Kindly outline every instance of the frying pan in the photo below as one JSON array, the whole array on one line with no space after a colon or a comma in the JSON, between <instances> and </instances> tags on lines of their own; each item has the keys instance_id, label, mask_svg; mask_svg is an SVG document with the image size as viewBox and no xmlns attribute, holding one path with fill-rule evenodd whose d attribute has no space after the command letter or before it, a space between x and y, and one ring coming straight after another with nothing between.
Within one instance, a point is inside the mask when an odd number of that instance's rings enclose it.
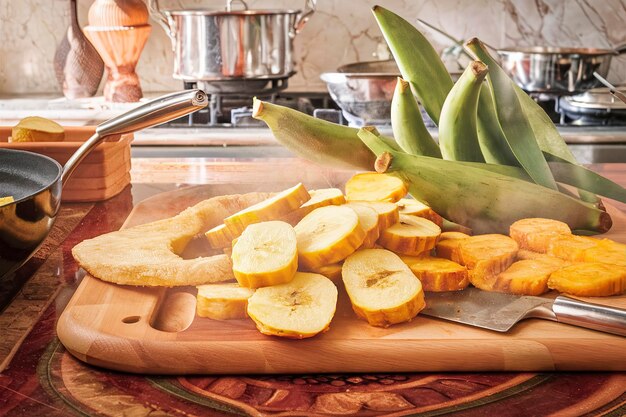
<instances>
[{"instance_id":1,"label":"frying pan","mask_svg":"<svg viewBox=\"0 0 626 417\"><path fill-rule=\"evenodd\" d=\"M94 135L90 138L74 153L63 167L56 161L43 155L24 151L0 149L0 197L9 196L14 197L14 202L0 206L0 280L13 272L22 265L33 255L49 233L60 207L62 189L78 164L102 141L109 136L129 133L142 129L158 125L198 110L206 106L208 102L207 94L200 90L188 90L163 96L98 125Z\"/></svg>"}]
</instances>

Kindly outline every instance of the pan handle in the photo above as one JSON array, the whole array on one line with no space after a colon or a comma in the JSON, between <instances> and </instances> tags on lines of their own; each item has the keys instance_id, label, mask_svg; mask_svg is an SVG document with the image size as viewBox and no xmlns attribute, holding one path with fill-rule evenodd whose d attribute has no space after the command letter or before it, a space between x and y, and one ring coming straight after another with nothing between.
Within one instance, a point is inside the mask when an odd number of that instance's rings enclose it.
<instances>
[{"instance_id":1,"label":"pan handle","mask_svg":"<svg viewBox=\"0 0 626 417\"><path fill-rule=\"evenodd\" d=\"M614 48L615 53L618 55L620 55L626 53L626 43L624 43Z\"/></svg>"},{"instance_id":2,"label":"pan handle","mask_svg":"<svg viewBox=\"0 0 626 417\"><path fill-rule=\"evenodd\" d=\"M552 308L558 322L574 325L619 335L626 336L626 310L582 301L564 296L558 296L554 301Z\"/></svg>"},{"instance_id":3,"label":"pan handle","mask_svg":"<svg viewBox=\"0 0 626 417\"><path fill-rule=\"evenodd\" d=\"M204 108L208 103L208 96L201 90L195 89L169 94L155 99L114 118L97 125L95 134L86 141L70 158L65 165L61 177L63 187L78 165L102 140L109 136L129 133L161 124Z\"/></svg>"}]
</instances>

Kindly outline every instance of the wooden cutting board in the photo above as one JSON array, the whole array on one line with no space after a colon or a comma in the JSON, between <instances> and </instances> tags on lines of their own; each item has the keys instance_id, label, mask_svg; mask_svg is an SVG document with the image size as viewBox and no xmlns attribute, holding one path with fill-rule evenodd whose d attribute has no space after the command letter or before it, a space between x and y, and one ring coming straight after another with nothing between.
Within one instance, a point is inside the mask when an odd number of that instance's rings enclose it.
<instances>
[{"instance_id":1,"label":"wooden cutting board","mask_svg":"<svg viewBox=\"0 0 626 417\"><path fill-rule=\"evenodd\" d=\"M260 334L251 320L216 321L195 316L195 288L168 289L119 286L86 275L59 320L57 330L60 340L73 355L90 364L121 371L154 374L320 373L327 372L480 371L615 370L626 370L626 338L538 319L530 319L518 324L507 335L421 316L410 322L385 329L372 327L354 315L344 290L340 289L337 312L328 332L306 340L285 340ZM195 203L200 194L195 186L192 190L180 190L156 196L138 205L128 218L126 227L173 215L187 206ZM608 206L615 225L606 236L626 243L626 214ZM586 299L593 302L626 308L626 296Z\"/></svg>"}]
</instances>

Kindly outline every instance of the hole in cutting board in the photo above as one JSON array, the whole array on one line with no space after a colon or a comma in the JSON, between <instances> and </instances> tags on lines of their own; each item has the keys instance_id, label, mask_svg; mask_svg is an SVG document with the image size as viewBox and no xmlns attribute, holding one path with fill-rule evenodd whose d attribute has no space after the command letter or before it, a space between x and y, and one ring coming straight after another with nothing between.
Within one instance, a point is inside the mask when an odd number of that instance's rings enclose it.
<instances>
[{"instance_id":1,"label":"hole in cutting board","mask_svg":"<svg viewBox=\"0 0 626 417\"><path fill-rule=\"evenodd\" d=\"M140 316L129 316L122 319L122 322L126 324L133 324L139 322L141 318Z\"/></svg>"},{"instance_id":2,"label":"hole in cutting board","mask_svg":"<svg viewBox=\"0 0 626 417\"><path fill-rule=\"evenodd\" d=\"M170 288L164 295L164 297L160 304L151 324L156 330L167 332L178 332L186 330L192 323L196 314L196 291L195 287Z\"/></svg>"}]
</instances>

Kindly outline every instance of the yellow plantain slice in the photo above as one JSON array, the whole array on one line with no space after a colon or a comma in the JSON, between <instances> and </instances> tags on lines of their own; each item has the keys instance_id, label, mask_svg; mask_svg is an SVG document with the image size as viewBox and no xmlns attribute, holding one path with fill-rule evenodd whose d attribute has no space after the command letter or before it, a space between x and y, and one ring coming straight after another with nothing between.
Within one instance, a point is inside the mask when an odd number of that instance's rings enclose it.
<instances>
[{"instance_id":1,"label":"yellow plantain slice","mask_svg":"<svg viewBox=\"0 0 626 417\"><path fill-rule=\"evenodd\" d=\"M335 313L338 293L336 286L327 278L318 274L297 272L293 280L288 283L258 289L248 300L248 314L256 324L259 331L264 334L299 339L312 337L327 330Z\"/></svg>"},{"instance_id":2,"label":"yellow plantain slice","mask_svg":"<svg viewBox=\"0 0 626 417\"><path fill-rule=\"evenodd\" d=\"M316 209L301 220L295 227L297 240L299 263L305 269L310 270L341 261L354 252L363 242L365 238L365 233L359 222L356 212L347 206L328 206Z\"/></svg>"},{"instance_id":3,"label":"yellow plantain slice","mask_svg":"<svg viewBox=\"0 0 626 417\"><path fill-rule=\"evenodd\" d=\"M340 205L345 203L346 201L342 191L336 188L328 188L326 189L310 190L309 193L311 198L300 207L282 217L281 220L285 221L293 226L294 226L303 218L308 214L317 208L332 205Z\"/></svg>"},{"instance_id":4,"label":"yellow plantain slice","mask_svg":"<svg viewBox=\"0 0 626 417\"><path fill-rule=\"evenodd\" d=\"M415 256L430 250L435 247L438 237L441 233L441 229L434 223L424 218L414 216L400 215L400 221L383 231L378 241L385 248L399 254Z\"/></svg>"},{"instance_id":5,"label":"yellow plantain slice","mask_svg":"<svg viewBox=\"0 0 626 417\"><path fill-rule=\"evenodd\" d=\"M601 240L590 237L571 235L558 235L552 238L551 237L548 247L547 254L553 256L570 261L585 261L585 251L598 245Z\"/></svg>"},{"instance_id":6,"label":"yellow plantain slice","mask_svg":"<svg viewBox=\"0 0 626 417\"><path fill-rule=\"evenodd\" d=\"M295 186L276 194L270 198L251 206L224 219L224 223L229 230L232 236L238 237L248 225L268 220L273 220L285 215L290 212L299 208L302 204L310 199L310 195L303 185L300 183Z\"/></svg>"},{"instance_id":7,"label":"yellow plantain slice","mask_svg":"<svg viewBox=\"0 0 626 417\"><path fill-rule=\"evenodd\" d=\"M294 278L298 265L296 234L292 226L285 222L279 221L268 221L249 225L233 245L232 254L233 272L238 282L242 287L255 288L285 283Z\"/></svg>"},{"instance_id":8,"label":"yellow plantain slice","mask_svg":"<svg viewBox=\"0 0 626 417\"><path fill-rule=\"evenodd\" d=\"M198 285L234 279L229 258L225 255L184 259L179 256L192 238L219 223L224 217L267 198L266 193L251 193L252 194L215 197L187 209L174 217L112 232L82 242L72 249L73 256L82 267L93 276L106 281L127 285L156 286L169 286Z\"/></svg>"},{"instance_id":9,"label":"yellow plantain slice","mask_svg":"<svg viewBox=\"0 0 626 417\"><path fill-rule=\"evenodd\" d=\"M372 202L364 201L351 201L350 204L353 205L363 205L373 209L378 213L379 235L382 231L391 226L399 221L399 209L394 203L384 202L370 201Z\"/></svg>"},{"instance_id":10,"label":"yellow plantain slice","mask_svg":"<svg viewBox=\"0 0 626 417\"><path fill-rule=\"evenodd\" d=\"M349 203L345 205L355 211L358 217L360 226L362 227L365 233L365 238L360 248L372 248L376 243L379 237L380 231L378 225L379 217L377 212L373 208L363 205Z\"/></svg>"},{"instance_id":11,"label":"yellow plantain slice","mask_svg":"<svg viewBox=\"0 0 626 417\"><path fill-rule=\"evenodd\" d=\"M343 282L355 313L373 326L386 327L393 324L410 321L425 307L424 294L421 283L406 264L395 253L382 249L364 249L356 252L345 260L342 270Z\"/></svg>"},{"instance_id":12,"label":"yellow plantain slice","mask_svg":"<svg viewBox=\"0 0 626 417\"><path fill-rule=\"evenodd\" d=\"M357 174L350 178L345 184L346 198L349 201L381 201L394 203L404 197L408 191L407 185L402 180L397 177L387 174L372 172L366 172Z\"/></svg>"},{"instance_id":13,"label":"yellow plantain slice","mask_svg":"<svg viewBox=\"0 0 626 417\"><path fill-rule=\"evenodd\" d=\"M441 228L443 224L443 218L433 210L430 207L423 203L414 199L407 198L403 198L396 202L396 204L399 208L399 214L410 215L426 218L436 224Z\"/></svg>"},{"instance_id":14,"label":"yellow plantain slice","mask_svg":"<svg viewBox=\"0 0 626 417\"><path fill-rule=\"evenodd\" d=\"M205 317L217 320L226 320L247 318L247 308L248 300L254 293L253 289L242 287L235 283L225 283L221 284L209 284L198 286L197 301L197 315L201 317Z\"/></svg>"}]
</instances>

